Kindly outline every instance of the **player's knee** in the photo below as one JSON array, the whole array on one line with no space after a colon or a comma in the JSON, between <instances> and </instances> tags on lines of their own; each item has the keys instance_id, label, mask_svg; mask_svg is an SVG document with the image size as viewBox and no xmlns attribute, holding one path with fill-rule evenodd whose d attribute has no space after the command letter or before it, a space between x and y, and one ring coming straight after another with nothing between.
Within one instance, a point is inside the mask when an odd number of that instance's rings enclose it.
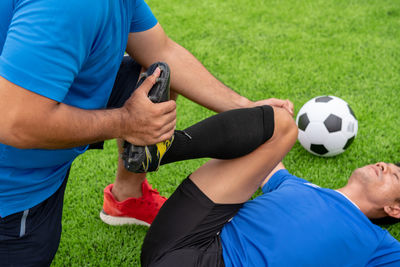
<instances>
[{"instance_id":1,"label":"player's knee","mask_svg":"<svg viewBox=\"0 0 400 267\"><path fill-rule=\"evenodd\" d=\"M274 117L275 129L274 133L273 138L287 138L292 144L296 141L298 133L298 129L294 120L290 114L285 109L281 108L274 107Z\"/></svg>"}]
</instances>

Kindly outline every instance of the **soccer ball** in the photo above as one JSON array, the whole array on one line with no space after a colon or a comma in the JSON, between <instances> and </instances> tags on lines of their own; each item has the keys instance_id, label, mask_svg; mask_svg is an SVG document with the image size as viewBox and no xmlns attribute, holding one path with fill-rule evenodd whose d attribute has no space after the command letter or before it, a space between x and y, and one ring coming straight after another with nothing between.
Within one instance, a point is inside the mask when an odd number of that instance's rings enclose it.
<instances>
[{"instance_id":1,"label":"soccer ball","mask_svg":"<svg viewBox=\"0 0 400 267\"><path fill-rule=\"evenodd\" d=\"M300 110L297 116L296 123L299 129L298 139L301 144L306 150L315 155L325 157L335 156L345 151L355 139L358 129L358 122L354 113L348 104L343 100L334 96L319 96L308 101Z\"/></svg>"}]
</instances>

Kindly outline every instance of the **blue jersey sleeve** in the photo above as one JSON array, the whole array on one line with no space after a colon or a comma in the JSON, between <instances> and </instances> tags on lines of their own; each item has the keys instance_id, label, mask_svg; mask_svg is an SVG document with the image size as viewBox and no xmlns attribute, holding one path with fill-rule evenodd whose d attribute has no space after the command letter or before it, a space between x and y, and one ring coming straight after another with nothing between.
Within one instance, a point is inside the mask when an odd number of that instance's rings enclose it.
<instances>
[{"instance_id":1,"label":"blue jersey sleeve","mask_svg":"<svg viewBox=\"0 0 400 267\"><path fill-rule=\"evenodd\" d=\"M276 190L286 179L290 179L294 177L294 176L289 173L288 170L284 169L281 169L274 173L267 183L264 185L262 189L263 193L267 193Z\"/></svg>"},{"instance_id":2,"label":"blue jersey sleeve","mask_svg":"<svg viewBox=\"0 0 400 267\"><path fill-rule=\"evenodd\" d=\"M289 173L289 171L285 169L281 169L274 173L267 183L264 185L262 189L263 193L268 193L273 191L279 188L285 181L289 180L296 181L302 183L309 182L305 180L297 177Z\"/></svg>"},{"instance_id":3,"label":"blue jersey sleeve","mask_svg":"<svg viewBox=\"0 0 400 267\"><path fill-rule=\"evenodd\" d=\"M135 5L131 23L130 28L130 32L138 32L145 31L153 27L157 24L157 20L151 10L147 3L142 0L135 0L137 1L133 1Z\"/></svg>"},{"instance_id":4,"label":"blue jersey sleeve","mask_svg":"<svg viewBox=\"0 0 400 267\"><path fill-rule=\"evenodd\" d=\"M96 17L92 16L93 12L88 10L95 10L97 7L89 7L86 1L71 0L67 1L27 0L15 1L14 12L8 26L7 35L4 42L4 46L0 56L0 75L11 82L36 93L60 102L63 100L81 67L90 52L90 41L96 27Z\"/></svg>"},{"instance_id":5,"label":"blue jersey sleeve","mask_svg":"<svg viewBox=\"0 0 400 267\"><path fill-rule=\"evenodd\" d=\"M387 232L387 234L381 242L376 250L373 258L368 264L368 266L380 266L391 267L400 266L400 243Z\"/></svg>"}]
</instances>

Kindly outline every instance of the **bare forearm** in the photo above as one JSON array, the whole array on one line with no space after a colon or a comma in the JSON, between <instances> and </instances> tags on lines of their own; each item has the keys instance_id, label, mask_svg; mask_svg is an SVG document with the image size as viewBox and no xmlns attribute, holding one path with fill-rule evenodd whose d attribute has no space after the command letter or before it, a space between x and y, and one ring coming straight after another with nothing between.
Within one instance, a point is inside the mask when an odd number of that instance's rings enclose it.
<instances>
[{"instance_id":1,"label":"bare forearm","mask_svg":"<svg viewBox=\"0 0 400 267\"><path fill-rule=\"evenodd\" d=\"M293 104L288 100L284 100L272 98L254 102L240 95L215 78L193 55L184 48L169 40L169 48L165 50L164 57L165 61L171 65L172 71L172 89L195 102L217 112L240 108L245 108L265 105L269 105L286 109L293 116Z\"/></svg>"},{"instance_id":2,"label":"bare forearm","mask_svg":"<svg viewBox=\"0 0 400 267\"><path fill-rule=\"evenodd\" d=\"M73 147L114 138L122 138L136 145L145 145L154 144L170 138L174 130L176 119L176 105L174 101L170 101L154 104L148 99L148 93L154 84L161 71L157 70L149 76L125 103L123 107L117 109L101 110L85 110L61 103L32 92L8 81L0 76L0 126L0 142L9 145L20 148L33 148L52 149Z\"/></svg>"},{"instance_id":3,"label":"bare forearm","mask_svg":"<svg viewBox=\"0 0 400 267\"><path fill-rule=\"evenodd\" d=\"M173 90L199 104L217 112L220 112L236 108L248 107L250 101L246 98L241 96L226 86L212 75L193 55L184 48L177 44L171 41L168 49L165 55L165 61L167 61L171 67L172 71L172 75L171 86Z\"/></svg>"},{"instance_id":4,"label":"bare forearm","mask_svg":"<svg viewBox=\"0 0 400 267\"><path fill-rule=\"evenodd\" d=\"M284 108L293 116L293 105L289 100L271 99L267 99L254 102L238 94L218 80L188 51L184 48L171 40L164 32L161 26L158 24L152 28L143 32L131 33L128 39L127 52L138 62L145 67L157 61L164 61L168 63L171 69L171 88L174 92L182 95L199 104L217 112L238 108L268 105Z\"/></svg>"},{"instance_id":5,"label":"bare forearm","mask_svg":"<svg viewBox=\"0 0 400 267\"><path fill-rule=\"evenodd\" d=\"M226 86L212 75L190 52L167 37L160 25L156 25L155 27L145 32L131 34L128 41L127 52L137 61L143 66L147 67L151 64L157 61L163 61L167 62L171 69L171 89L195 102L212 110L219 112L235 108L248 107L251 102L246 98L241 96Z\"/></svg>"},{"instance_id":6,"label":"bare forearm","mask_svg":"<svg viewBox=\"0 0 400 267\"><path fill-rule=\"evenodd\" d=\"M40 110L32 110L24 114L19 115L20 119L15 120L10 126L7 131L2 131L2 142L20 148L36 148L49 149L68 148L87 144L121 136L122 120L122 113L120 109L110 110L86 110L75 108L61 103L54 106L47 115L43 114Z\"/></svg>"}]
</instances>

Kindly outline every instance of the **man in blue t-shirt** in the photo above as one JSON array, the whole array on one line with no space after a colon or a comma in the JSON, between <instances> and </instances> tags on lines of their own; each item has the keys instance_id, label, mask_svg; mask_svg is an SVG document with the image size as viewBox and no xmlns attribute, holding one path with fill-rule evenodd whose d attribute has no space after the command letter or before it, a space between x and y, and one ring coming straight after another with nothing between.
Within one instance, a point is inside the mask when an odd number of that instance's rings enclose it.
<instances>
[{"instance_id":1,"label":"man in blue t-shirt","mask_svg":"<svg viewBox=\"0 0 400 267\"><path fill-rule=\"evenodd\" d=\"M141 259L142 266L255 266L400 266L400 243L384 230L369 220L389 217L400 219L400 164L396 165L382 162L356 169L350 177L346 186L337 190L323 188L290 174L279 161L289 150L296 140L297 129L287 112L274 108L274 113L265 112L261 119L255 125L249 125L250 121L257 120L257 113L242 119L246 110L238 110L236 114L224 113L217 115L213 121L206 120L196 129L190 128L188 134L193 137L188 143L202 143L212 152L209 156L215 157L213 149L220 151L216 157L225 160L215 159L208 162L185 179L163 206L150 228L143 243ZM251 141L258 138L231 128L224 130L226 139L219 138L213 146L201 141L214 139L222 129L212 126L230 123L239 124L245 129L257 129L258 125L263 125L265 129L273 129L273 135L266 135L261 139L265 142L249 154L241 153L236 155L241 157L230 159L232 144L225 140L230 137L236 140L234 148L250 146ZM184 148L176 148L179 144L174 142L165 157L172 158ZM259 186L264 194L252 200L247 201ZM191 147L192 153L196 153L199 148Z\"/></svg>"},{"instance_id":2,"label":"man in blue t-shirt","mask_svg":"<svg viewBox=\"0 0 400 267\"><path fill-rule=\"evenodd\" d=\"M290 108L290 101L270 99L253 102L237 94L217 80L186 50L168 38L144 0L89 1L73 0L66 1L30 0L2 0L0 4L0 235L0 261L2 265L49 265L57 249L60 236L63 193L72 161L87 149L89 144L113 138L128 141L136 145L150 145L169 139L174 131L176 116L175 101L153 104L146 96L160 74L159 68L132 94L141 68L147 68L156 61L166 61L171 68L172 75L171 86L174 95L181 94L198 103L218 112L234 108L268 104ZM145 179L145 175L128 172L120 161L115 184L106 187L104 196L107 212L102 212L102 219L109 224L140 223L147 225L151 223L165 199L152 189ZM124 58L125 50L131 57Z\"/></svg>"}]
</instances>

